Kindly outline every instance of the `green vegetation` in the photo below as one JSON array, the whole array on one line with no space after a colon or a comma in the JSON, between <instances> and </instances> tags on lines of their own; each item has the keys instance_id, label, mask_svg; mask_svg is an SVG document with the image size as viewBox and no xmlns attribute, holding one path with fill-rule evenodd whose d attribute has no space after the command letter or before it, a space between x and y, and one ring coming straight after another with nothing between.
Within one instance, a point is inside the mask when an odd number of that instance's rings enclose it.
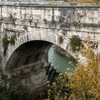
<instances>
[{"instance_id":1,"label":"green vegetation","mask_svg":"<svg viewBox=\"0 0 100 100\"><path fill-rule=\"evenodd\" d=\"M7 52L9 42L8 39L7 35L6 33L2 39L2 45L4 49L4 50L3 54L6 55L6 50Z\"/></svg>"},{"instance_id":2,"label":"green vegetation","mask_svg":"<svg viewBox=\"0 0 100 100\"><path fill-rule=\"evenodd\" d=\"M14 35L16 34L12 35L10 41L9 41L11 45L15 45L15 43L16 35Z\"/></svg>"},{"instance_id":3,"label":"green vegetation","mask_svg":"<svg viewBox=\"0 0 100 100\"><path fill-rule=\"evenodd\" d=\"M59 36L59 43L61 44L63 41L63 37L61 36Z\"/></svg>"},{"instance_id":4,"label":"green vegetation","mask_svg":"<svg viewBox=\"0 0 100 100\"><path fill-rule=\"evenodd\" d=\"M10 40L9 41L6 33L2 39L2 45L4 49L4 50L3 54L6 55L6 52L8 48L9 43L12 45L16 44L15 43L16 35L15 34L11 36Z\"/></svg>"},{"instance_id":5,"label":"green vegetation","mask_svg":"<svg viewBox=\"0 0 100 100\"><path fill-rule=\"evenodd\" d=\"M79 36L75 35L73 35L70 39L70 43L72 51L75 52L75 51L79 51L82 44L82 41Z\"/></svg>"},{"instance_id":6,"label":"green vegetation","mask_svg":"<svg viewBox=\"0 0 100 100\"><path fill-rule=\"evenodd\" d=\"M67 0L64 0L64 2L67 2Z\"/></svg>"}]
</instances>

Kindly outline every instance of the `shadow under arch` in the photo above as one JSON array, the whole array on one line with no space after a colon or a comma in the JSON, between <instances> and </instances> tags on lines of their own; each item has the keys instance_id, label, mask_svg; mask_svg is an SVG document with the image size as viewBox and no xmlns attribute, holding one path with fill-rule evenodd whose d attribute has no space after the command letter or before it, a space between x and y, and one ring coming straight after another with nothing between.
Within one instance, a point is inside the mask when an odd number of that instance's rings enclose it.
<instances>
[{"instance_id":1,"label":"shadow under arch","mask_svg":"<svg viewBox=\"0 0 100 100\"><path fill-rule=\"evenodd\" d=\"M35 64L40 63L38 62L43 63L49 62L48 61L48 52L51 47L53 44L49 42L45 41L37 40L33 40L35 41L30 41L23 44L18 47L11 55L8 61L7 62L5 69L5 70L9 72L13 70L14 69L19 68L26 65L34 63Z\"/></svg>"}]
</instances>

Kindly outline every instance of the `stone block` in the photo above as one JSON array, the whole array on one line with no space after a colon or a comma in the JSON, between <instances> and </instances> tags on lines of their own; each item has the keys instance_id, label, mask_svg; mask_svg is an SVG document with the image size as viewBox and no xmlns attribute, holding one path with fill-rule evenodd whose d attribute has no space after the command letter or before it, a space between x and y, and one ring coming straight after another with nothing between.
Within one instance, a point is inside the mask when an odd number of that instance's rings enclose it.
<instances>
[{"instance_id":1,"label":"stone block","mask_svg":"<svg viewBox=\"0 0 100 100\"><path fill-rule=\"evenodd\" d=\"M31 81L33 82L39 78L40 77L36 74L33 74L31 77Z\"/></svg>"}]
</instances>

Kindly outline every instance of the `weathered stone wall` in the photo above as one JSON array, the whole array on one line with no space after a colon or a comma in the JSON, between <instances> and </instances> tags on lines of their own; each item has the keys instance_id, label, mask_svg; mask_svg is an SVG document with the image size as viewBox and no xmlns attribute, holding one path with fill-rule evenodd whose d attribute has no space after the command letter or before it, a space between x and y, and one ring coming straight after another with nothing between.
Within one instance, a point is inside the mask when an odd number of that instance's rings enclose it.
<instances>
[{"instance_id":1,"label":"weathered stone wall","mask_svg":"<svg viewBox=\"0 0 100 100\"><path fill-rule=\"evenodd\" d=\"M28 42L28 40L25 40L25 37L29 31L30 35L32 35L32 31L34 35L32 39L29 40L35 39L45 40L54 43L62 48L66 50L66 47L69 51L68 46L68 38L69 38L73 35L78 35L84 40L89 34L90 36L92 38L90 39L99 41L100 37L99 31L100 19L98 16L100 15L100 9L97 5L97 7L89 6L68 6L70 5L63 7L65 6L49 6L49 5L45 7L46 6L22 5L2 5L1 4L0 9L1 31L1 40L6 33L9 40L14 33L16 36L16 42L17 46L12 46L9 44L7 52L7 57L1 56L4 58L3 63L4 61L3 66L7 66L5 64L9 59L11 55L18 47L19 46L25 42ZM58 43L59 41L59 37L62 37L64 42L62 43ZM37 31L41 34L39 36L36 34L35 36L35 34ZM55 34L51 37L50 33L53 34ZM1 49L3 53L3 48L1 48ZM22 34L26 34L25 36ZM29 36L30 38L32 37L30 36ZM19 36L19 40L18 38ZM47 38L49 39L46 39Z\"/></svg>"},{"instance_id":2,"label":"weathered stone wall","mask_svg":"<svg viewBox=\"0 0 100 100\"><path fill-rule=\"evenodd\" d=\"M36 77L38 77L37 83L35 84L41 84L42 81L38 81L42 79L45 77L41 75L43 74L44 75L45 74L44 67L42 69L41 66L47 66L48 64L47 53L52 43L60 47L69 53L74 57L76 54L71 51L69 43L69 39L74 35L79 35L79 37L84 41L87 36L91 36L91 41L96 41L100 42L100 16L100 7L98 6L69 6L71 5L63 6L54 6L46 5L48 6L36 5L14 5L8 4L10 5L0 5L0 24L1 22L0 29L0 39L2 63L2 69L5 73L5 71L10 72L21 68L24 69L23 67L26 66L34 69L33 72L37 68L38 73L37 71L36 76L35 75L35 73L32 75ZM2 46L2 39L6 33L8 41L8 42L5 55L3 54L4 50ZM15 35L15 43L13 46L10 42L10 40L13 35ZM98 50L100 50L100 46L98 46ZM38 42L35 41L39 40L38 41ZM34 79L35 78L31 79L34 80ZM29 43L28 45L26 44Z\"/></svg>"}]
</instances>

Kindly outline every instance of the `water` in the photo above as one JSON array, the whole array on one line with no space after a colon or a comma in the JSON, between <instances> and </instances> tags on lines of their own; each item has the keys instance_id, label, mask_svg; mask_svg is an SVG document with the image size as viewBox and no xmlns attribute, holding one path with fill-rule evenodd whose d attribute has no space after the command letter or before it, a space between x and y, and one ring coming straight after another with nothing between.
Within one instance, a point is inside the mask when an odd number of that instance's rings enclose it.
<instances>
[{"instance_id":1,"label":"water","mask_svg":"<svg viewBox=\"0 0 100 100\"><path fill-rule=\"evenodd\" d=\"M68 68L73 69L75 68L75 64L70 62L67 57L61 55L56 52L52 46L51 49L49 51L48 56L49 54L48 60L49 58L49 62L51 62L55 67L58 71L64 73Z\"/></svg>"}]
</instances>

